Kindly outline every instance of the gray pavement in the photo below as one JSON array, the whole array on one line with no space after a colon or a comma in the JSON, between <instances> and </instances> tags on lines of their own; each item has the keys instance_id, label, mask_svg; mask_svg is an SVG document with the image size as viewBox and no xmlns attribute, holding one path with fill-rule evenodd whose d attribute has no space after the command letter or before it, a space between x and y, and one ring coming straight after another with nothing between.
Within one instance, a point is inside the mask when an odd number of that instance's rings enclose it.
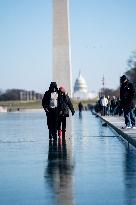
<instances>
[{"instance_id":1,"label":"gray pavement","mask_svg":"<svg viewBox=\"0 0 136 205\"><path fill-rule=\"evenodd\" d=\"M116 116L100 116L99 114L99 117L111 127L121 136L131 144L136 147L136 129L131 129L133 128L127 129L123 129L121 128L125 126L124 120L124 117L120 116L122 117Z\"/></svg>"}]
</instances>

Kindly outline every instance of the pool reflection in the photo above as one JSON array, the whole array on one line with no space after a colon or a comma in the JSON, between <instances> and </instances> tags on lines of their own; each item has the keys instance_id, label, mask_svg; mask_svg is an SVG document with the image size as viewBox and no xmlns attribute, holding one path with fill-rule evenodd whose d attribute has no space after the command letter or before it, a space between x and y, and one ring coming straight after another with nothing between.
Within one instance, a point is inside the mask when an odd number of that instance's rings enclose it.
<instances>
[{"instance_id":1,"label":"pool reflection","mask_svg":"<svg viewBox=\"0 0 136 205\"><path fill-rule=\"evenodd\" d=\"M48 159L47 167L45 173L45 175L49 185L52 190L53 194L55 197L55 204L64 204L68 205L73 204L73 200L72 181L72 176L73 168L71 160L71 156L70 149L68 153L67 144L67 143L70 144L65 140L59 140L57 144L57 142L49 142Z\"/></svg>"}]
</instances>

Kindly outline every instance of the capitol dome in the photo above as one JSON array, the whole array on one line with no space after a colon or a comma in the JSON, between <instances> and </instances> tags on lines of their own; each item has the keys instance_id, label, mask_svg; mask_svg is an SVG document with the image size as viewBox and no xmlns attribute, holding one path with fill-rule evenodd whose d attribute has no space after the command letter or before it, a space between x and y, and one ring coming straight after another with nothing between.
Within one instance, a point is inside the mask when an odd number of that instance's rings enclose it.
<instances>
[{"instance_id":1,"label":"capitol dome","mask_svg":"<svg viewBox=\"0 0 136 205\"><path fill-rule=\"evenodd\" d=\"M91 92L88 92L88 89L87 84L84 78L83 77L79 71L79 75L75 82L74 87L73 98L77 100L85 100L92 99L96 97L96 94Z\"/></svg>"},{"instance_id":2,"label":"capitol dome","mask_svg":"<svg viewBox=\"0 0 136 205\"><path fill-rule=\"evenodd\" d=\"M74 93L78 91L81 91L86 93L87 91L87 85L85 80L82 76L80 72L79 75L75 82L74 89Z\"/></svg>"}]
</instances>

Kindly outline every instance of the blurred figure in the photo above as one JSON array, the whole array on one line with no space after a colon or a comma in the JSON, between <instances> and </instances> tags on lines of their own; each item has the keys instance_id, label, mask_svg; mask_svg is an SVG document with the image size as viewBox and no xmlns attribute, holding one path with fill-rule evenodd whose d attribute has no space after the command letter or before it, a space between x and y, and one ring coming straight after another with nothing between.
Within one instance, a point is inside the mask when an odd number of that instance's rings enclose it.
<instances>
[{"instance_id":1,"label":"blurred figure","mask_svg":"<svg viewBox=\"0 0 136 205\"><path fill-rule=\"evenodd\" d=\"M105 116L107 114L106 111L108 103L108 99L104 96L103 95L100 102L102 107L101 114L103 116Z\"/></svg>"},{"instance_id":2,"label":"blurred figure","mask_svg":"<svg viewBox=\"0 0 136 205\"><path fill-rule=\"evenodd\" d=\"M125 75L123 75L120 79L121 86L120 89L120 95L121 105L123 109L124 112L125 124L127 126L123 127L123 128L127 129L132 127L132 128L136 129L135 123L134 106L133 100L134 98L134 92L135 94L134 88L132 83L130 83Z\"/></svg>"},{"instance_id":3,"label":"blurred figure","mask_svg":"<svg viewBox=\"0 0 136 205\"><path fill-rule=\"evenodd\" d=\"M111 101L110 105L111 103L110 108L111 115L115 115L116 114L116 110L117 104L116 105L117 101L115 96L113 96L111 100Z\"/></svg>"},{"instance_id":4,"label":"blurred figure","mask_svg":"<svg viewBox=\"0 0 136 205\"><path fill-rule=\"evenodd\" d=\"M116 114L120 116L123 114L123 110L121 106L121 102L120 98L117 98L117 104L116 102L117 105L116 110Z\"/></svg>"},{"instance_id":5,"label":"blurred figure","mask_svg":"<svg viewBox=\"0 0 136 205\"><path fill-rule=\"evenodd\" d=\"M56 82L51 82L50 86L48 91L46 91L42 100L42 105L46 113L47 119L47 124L49 131L49 139L50 141L53 137L54 140L57 140L57 135L58 119L58 90Z\"/></svg>"},{"instance_id":6,"label":"blurred figure","mask_svg":"<svg viewBox=\"0 0 136 205\"><path fill-rule=\"evenodd\" d=\"M102 108L101 101L102 97L99 97L99 99L96 103L95 108L95 112L99 113L100 112L101 113L102 112Z\"/></svg>"},{"instance_id":7,"label":"blurred figure","mask_svg":"<svg viewBox=\"0 0 136 205\"><path fill-rule=\"evenodd\" d=\"M79 118L82 118L83 105L81 101L80 101L78 105L79 114Z\"/></svg>"},{"instance_id":8,"label":"blurred figure","mask_svg":"<svg viewBox=\"0 0 136 205\"><path fill-rule=\"evenodd\" d=\"M108 103L106 108L106 112L109 117L110 113L111 101L110 96L107 96Z\"/></svg>"},{"instance_id":9,"label":"blurred figure","mask_svg":"<svg viewBox=\"0 0 136 205\"><path fill-rule=\"evenodd\" d=\"M66 117L69 117L69 108L73 116L75 112L71 101L69 97L64 88L65 87L60 87L59 90L58 105L58 116L59 114L58 119L58 134L60 138L62 134L62 138L65 139L66 125Z\"/></svg>"}]
</instances>

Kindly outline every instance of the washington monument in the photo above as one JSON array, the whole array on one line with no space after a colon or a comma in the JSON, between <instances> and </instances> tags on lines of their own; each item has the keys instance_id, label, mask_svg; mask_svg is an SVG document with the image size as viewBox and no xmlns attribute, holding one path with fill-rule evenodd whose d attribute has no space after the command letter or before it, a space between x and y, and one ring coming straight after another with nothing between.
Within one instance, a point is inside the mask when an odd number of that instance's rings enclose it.
<instances>
[{"instance_id":1,"label":"washington monument","mask_svg":"<svg viewBox=\"0 0 136 205\"><path fill-rule=\"evenodd\" d=\"M71 65L70 48L70 44L69 25L69 0L53 0L53 81L56 81L58 86L59 87L63 85L67 92L68 92L69 96L71 96Z\"/></svg>"}]
</instances>

